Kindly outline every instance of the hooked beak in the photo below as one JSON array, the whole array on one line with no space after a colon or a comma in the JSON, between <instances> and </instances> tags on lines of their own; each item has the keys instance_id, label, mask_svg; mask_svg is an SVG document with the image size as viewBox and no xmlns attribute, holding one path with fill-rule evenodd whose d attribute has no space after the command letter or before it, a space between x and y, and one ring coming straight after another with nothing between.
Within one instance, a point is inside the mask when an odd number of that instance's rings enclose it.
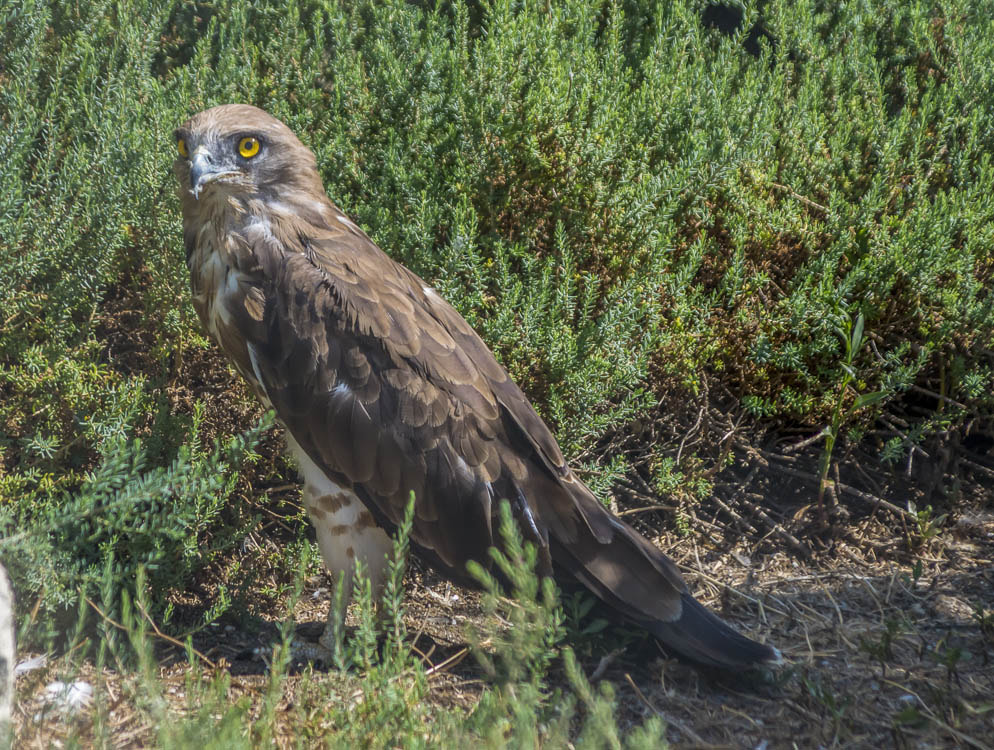
<instances>
[{"instance_id":1,"label":"hooked beak","mask_svg":"<svg viewBox=\"0 0 994 750\"><path fill-rule=\"evenodd\" d=\"M191 160L190 177L190 191L195 199L199 199L199 194L207 185L220 177L231 173L226 170L219 169L214 165L205 149L199 148L194 154Z\"/></svg>"}]
</instances>

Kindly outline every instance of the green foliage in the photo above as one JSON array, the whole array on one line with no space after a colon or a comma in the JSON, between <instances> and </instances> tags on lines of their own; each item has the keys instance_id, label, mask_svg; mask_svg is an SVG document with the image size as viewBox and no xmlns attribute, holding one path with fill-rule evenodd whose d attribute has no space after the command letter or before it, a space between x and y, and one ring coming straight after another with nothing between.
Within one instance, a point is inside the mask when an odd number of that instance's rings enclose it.
<instances>
[{"instance_id":1,"label":"green foliage","mask_svg":"<svg viewBox=\"0 0 994 750\"><path fill-rule=\"evenodd\" d=\"M853 696L838 696L819 674L802 674L800 681L803 690L801 698L802 702L808 704L825 719L824 727L825 735L830 730L833 734L833 741L837 741L847 712L851 708L853 701Z\"/></svg>"},{"instance_id":2,"label":"green foliage","mask_svg":"<svg viewBox=\"0 0 994 750\"><path fill-rule=\"evenodd\" d=\"M977 360L991 333L992 141L984 95L992 90L990 15L966 0L939 7L877 3L873 11L772 2L763 11L777 44L758 59L742 52L738 40L701 28L694 7L645 8L576 0L550 5L497 2L480 14L457 4L435 13L405 3L208 5L139 2L120 19L106 3L53 5L18 2L6 5L0 111L9 132L0 147L5 190L0 202L5 322L0 373L14 391L6 412L9 460L16 465L58 454L91 416L108 432L126 430L140 394L104 395L124 386L113 372L87 374L100 355L92 337L108 287L138 282L164 342L198 338L185 293L170 165L172 127L194 109L229 100L253 101L283 118L315 149L330 192L391 252L433 281L479 329L556 426L571 454L646 405L656 384L698 386L710 372L728 380L753 410L813 418L834 409L833 387L845 376L834 332L861 313L875 342L853 362L859 392L882 391L891 397L948 363L947 396L975 403L990 401L990 368ZM73 393L65 379L91 383L91 395ZM45 390L44 409L25 408Z\"/></svg>"},{"instance_id":3,"label":"green foliage","mask_svg":"<svg viewBox=\"0 0 994 750\"><path fill-rule=\"evenodd\" d=\"M830 486L829 473L832 463L833 452L843 424L851 420L852 416L860 409L882 401L888 395L883 391L858 394L851 404L849 399L851 386L857 375L853 365L862 345L865 320L860 312L854 321L845 320L846 327L837 331L842 340L845 350L842 365L843 371L829 425L825 426L820 434L825 440L820 461L820 477L817 501L819 509L824 517L824 493Z\"/></svg>"},{"instance_id":4,"label":"green foliage","mask_svg":"<svg viewBox=\"0 0 994 750\"><path fill-rule=\"evenodd\" d=\"M559 646L565 634L562 612L552 579L540 579L535 575L536 551L530 543L524 543L511 517L510 508L506 500L500 507L500 536L503 541L503 551L492 549L490 554L504 583L478 565L471 566L470 571L484 587L483 610L487 616L485 630L469 632L474 654L494 685L482 698L470 718L458 731L467 739L483 740L486 747L523 746L561 746L573 733L571 725L575 718L577 696L585 709L576 746L621 748L620 735L614 719L614 695L606 683L596 693L587 680L571 648ZM661 725L654 719L627 737L625 747L659 747L662 742ZM564 695L558 690L550 693L546 684L552 666L560 657L571 692Z\"/></svg>"},{"instance_id":5,"label":"green foliage","mask_svg":"<svg viewBox=\"0 0 994 750\"><path fill-rule=\"evenodd\" d=\"M923 509L918 510L914 503L909 503L909 510L914 519L915 528L906 533L908 545L912 550L919 550L924 547L938 535L946 519L946 514L936 514L930 504Z\"/></svg>"},{"instance_id":6,"label":"green foliage","mask_svg":"<svg viewBox=\"0 0 994 750\"><path fill-rule=\"evenodd\" d=\"M141 441L107 443L98 469L85 475L75 492L59 491L36 495L34 503L0 507L0 552L21 600L40 602L42 624L57 625L45 616L59 614L75 604L81 596L93 596L99 587L110 615L119 611L118 595L134 589L136 573L141 570L158 595L152 611L161 612L167 592L183 588L197 572L238 541L252 519L234 516L222 523L221 514L233 489L239 467L271 422L267 419L251 430L206 450L199 443L195 423L189 439L169 466L147 467L147 453ZM36 626L30 630L31 642L37 647L55 632Z\"/></svg>"},{"instance_id":7,"label":"green foliage","mask_svg":"<svg viewBox=\"0 0 994 750\"><path fill-rule=\"evenodd\" d=\"M860 637L859 642L860 648L869 656L879 662L882 673L886 674L886 665L894 659L893 645L906 629L906 624L894 618L886 618L883 629L878 640Z\"/></svg>"},{"instance_id":8,"label":"green foliage","mask_svg":"<svg viewBox=\"0 0 994 750\"><path fill-rule=\"evenodd\" d=\"M500 578L506 581L512 595L507 599L497 578L475 562L470 562L469 571L484 588L483 610L492 622L499 609L507 626L486 634L487 639L505 659L499 663L491 660L480 647L481 639L477 633L472 640L483 668L491 678L505 684L518 685L527 678L533 690L538 690L538 682L544 674L564 633L560 614L556 608L557 598L554 582L548 578L540 579L534 574L538 554L532 544L525 545L511 517L509 505L503 500L500 511L501 524L498 532L505 545L504 552L495 548L489 550Z\"/></svg>"},{"instance_id":9,"label":"green foliage","mask_svg":"<svg viewBox=\"0 0 994 750\"><path fill-rule=\"evenodd\" d=\"M97 667L112 666L128 677L116 686L136 713L133 722L150 728L147 745L164 748L246 748L266 745L289 730L303 746L358 747L456 747L462 742L489 748L518 747L562 747L655 749L665 747L661 723L655 718L623 735L614 718L614 695L609 686L591 687L572 651L559 645L563 633L554 586L534 574L535 551L524 545L504 503L501 529L507 554L495 553L496 564L512 583L513 592L505 592L487 572L477 571L486 588L487 631L474 634L471 649L495 680L472 710L438 707L427 701L428 673L425 662L408 647L403 630L403 603L395 584L403 579L413 503L394 541L386 593L378 613L367 581L360 577L354 634L340 639L341 662L323 676L308 669L294 682L287 681L293 622L284 622L281 640L274 645L267 678L256 695L230 699L231 677L225 669L210 671L188 645L187 656L192 665L179 689L165 685L154 652L148 617L153 587L142 566L135 570L134 596L122 595L120 623L106 622L97 646ZM93 734L108 743L106 686L99 682L93 706ZM579 701L550 688L559 664ZM306 565L299 568L291 609L300 595ZM113 588L116 574L108 567L101 580L104 589ZM81 605L80 622L93 617L93 605ZM77 628L76 644L87 638L83 626ZM72 661L67 661L60 670L73 672Z\"/></svg>"},{"instance_id":10,"label":"green foliage","mask_svg":"<svg viewBox=\"0 0 994 750\"><path fill-rule=\"evenodd\" d=\"M992 89L990 15L967 0L941 7L877 4L876 11L771 2L763 11L777 45L757 58L700 24L694 6L645 7L575 0L551 5L500 2L474 13L459 3L433 13L403 2L338 5L314 2L204 5L141 1L118 19L113 7L99 2L65 6L17 2L4 6L2 117L9 133L0 146L5 191L0 206L6 335L0 338L0 374L14 391L5 409L8 466L67 457L65 445L98 445L104 433L128 431L142 388L107 367L93 341L102 303L111 284L139 284L165 353L184 339L198 339L185 293L171 172L171 128L193 110L223 101L251 100L283 118L315 149L330 191L387 249L434 282L482 332L555 426L571 454L647 405L657 385L697 387L710 372L726 379L757 412L815 418L835 408L833 389L847 373L837 356L836 330L861 313L875 342L852 362L859 392L883 391L891 398L944 363L957 363L945 395L974 403L990 401L990 368L977 360L991 333L992 143L984 97ZM26 408L44 392L42 408Z\"/></svg>"}]
</instances>

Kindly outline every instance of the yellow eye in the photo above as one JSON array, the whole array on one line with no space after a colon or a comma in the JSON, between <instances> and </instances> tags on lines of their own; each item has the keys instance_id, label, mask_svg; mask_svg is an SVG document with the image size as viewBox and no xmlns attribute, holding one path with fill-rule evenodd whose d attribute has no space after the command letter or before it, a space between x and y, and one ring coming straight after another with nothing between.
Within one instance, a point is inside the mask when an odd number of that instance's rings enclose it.
<instances>
[{"instance_id":1,"label":"yellow eye","mask_svg":"<svg viewBox=\"0 0 994 750\"><path fill-rule=\"evenodd\" d=\"M240 140L238 147L239 154L244 158L248 159L256 155L260 149L260 144L259 140L253 137L245 137Z\"/></svg>"},{"instance_id":2,"label":"yellow eye","mask_svg":"<svg viewBox=\"0 0 994 750\"><path fill-rule=\"evenodd\" d=\"M186 144L184 139L180 138L177 141L177 148L178 152L181 157L186 158L188 155Z\"/></svg>"}]
</instances>

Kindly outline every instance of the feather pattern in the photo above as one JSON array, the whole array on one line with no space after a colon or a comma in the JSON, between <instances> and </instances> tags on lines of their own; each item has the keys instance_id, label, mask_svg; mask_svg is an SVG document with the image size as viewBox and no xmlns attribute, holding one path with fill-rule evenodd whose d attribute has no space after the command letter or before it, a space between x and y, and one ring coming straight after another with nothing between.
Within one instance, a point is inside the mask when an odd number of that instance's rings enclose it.
<instances>
[{"instance_id":1,"label":"feather pattern","mask_svg":"<svg viewBox=\"0 0 994 750\"><path fill-rule=\"evenodd\" d=\"M489 565L488 548L494 545L495 498L508 498L523 535L540 550L541 573L573 580L589 589L624 618L644 626L671 649L698 662L733 668L777 660L777 650L744 638L694 600L675 565L629 526L609 513L571 471L549 429L468 323L418 276L392 260L325 196L312 153L281 123L257 108L230 104L199 113L177 131L189 148L202 148L218 176L200 196L189 159L177 160L194 305L206 328L263 401L272 405L297 447L330 482L355 493L383 529L394 531L412 490L416 498L412 540L419 552L451 578L468 584L467 561ZM264 144L254 161L225 163L222 151L230 139L251 132Z\"/></svg>"}]
</instances>

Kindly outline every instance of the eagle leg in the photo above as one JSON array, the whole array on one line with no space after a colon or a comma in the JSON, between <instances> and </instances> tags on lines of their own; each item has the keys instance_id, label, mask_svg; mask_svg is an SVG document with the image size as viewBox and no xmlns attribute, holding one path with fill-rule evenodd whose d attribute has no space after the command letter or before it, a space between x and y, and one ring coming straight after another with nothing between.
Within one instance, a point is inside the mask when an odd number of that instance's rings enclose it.
<instances>
[{"instance_id":1,"label":"eagle leg","mask_svg":"<svg viewBox=\"0 0 994 750\"><path fill-rule=\"evenodd\" d=\"M318 641L321 646L328 649L333 640L336 627L342 625L338 618L343 617L352 596L357 561L361 562L366 576L370 580L374 603L379 601L385 581L389 553L392 548L392 542L385 532L376 525L371 515L359 499L351 491L336 487L333 493L328 486L315 486L307 484L303 493L304 504L315 529L323 560L334 581L340 580L345 589L341 597L342 607L331 606L324 631Z\"/></svg>"}]
</instances>

